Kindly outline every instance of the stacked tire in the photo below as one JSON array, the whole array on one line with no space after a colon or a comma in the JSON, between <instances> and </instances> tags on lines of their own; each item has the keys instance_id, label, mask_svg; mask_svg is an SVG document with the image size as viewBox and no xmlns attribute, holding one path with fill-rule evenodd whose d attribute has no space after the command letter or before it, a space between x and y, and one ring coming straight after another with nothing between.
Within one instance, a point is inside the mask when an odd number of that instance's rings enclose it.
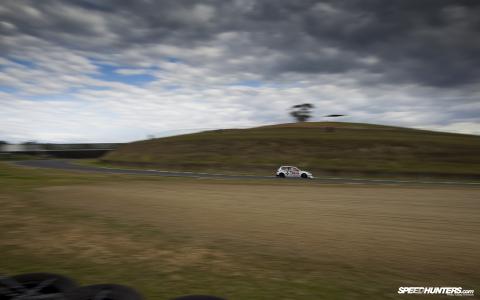
<instances>
[{"instance_id":1,"label":"stacked tire","mask_svg":"<svg viewBox=\"0 0 480 300\"><path fill-rule=\"evenodd\" d=\"M0 277L0 300L144 300L143 296L133 288L124 285L112 284L101 284L84 286L80 286L73 280L65 276L51 273L30 273L7 277ZM206 295L186 295L171 300L223 300L225 299Z\"/></svg>"}]
</instances>

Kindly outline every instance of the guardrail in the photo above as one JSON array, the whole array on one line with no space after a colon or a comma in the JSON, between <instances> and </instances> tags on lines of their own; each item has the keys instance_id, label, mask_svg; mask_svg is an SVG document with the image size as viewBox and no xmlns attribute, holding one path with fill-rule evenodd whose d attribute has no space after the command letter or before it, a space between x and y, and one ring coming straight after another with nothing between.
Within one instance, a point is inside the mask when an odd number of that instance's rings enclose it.
<instances>
[{"instance_id":1,"label":"guardrail","mask_svg":"<svg viewBox=\"0 0 480 300\"><path fill-rule=\"evenodd\" d=\"M48 150L26 151L4 152L0 152L0 155L8 156L27 155L44 157L67 158L97 158L102 156L111 151L111 149L85 149L81 150Z\"/></svg>"}]
</instances>

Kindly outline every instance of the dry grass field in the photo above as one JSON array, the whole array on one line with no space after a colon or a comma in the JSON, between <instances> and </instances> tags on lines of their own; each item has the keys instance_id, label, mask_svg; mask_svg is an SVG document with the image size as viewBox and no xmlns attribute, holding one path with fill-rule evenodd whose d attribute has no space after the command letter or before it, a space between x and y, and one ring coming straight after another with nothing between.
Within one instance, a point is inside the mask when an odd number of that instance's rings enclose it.
<instances>
[{"instance_id":1,"label":"dry grass field","mask_svg":"<svg viewBox=\"0 0 480 300\"><path fill-rule=\"evenodd\" d=\"M0 248L3 258L0 262L0 272L13 273L42 270L62 273L75 277L83 283L117 282L134 286L151 299L164 299L188 293L211 293L231 299L401 299L410 297L395 294L399 286L460 286L480 290L480 189L457 187L323 185L313 182L269 182L159 178L117 175L92 175L12 168L2 165L0 179L5 185L0 186Z\"/></svg>"},{"instance_id":2,"label":"dry grass field","mask_svg":"<svg viewBox=\"0 0 480 300\"><path fill-rule=\"evenodd\" d=\"M252 186L246 184L186 183L179 181L167 184L148 183L64 186L38 189L37 200L54 207L97 214L101 216L135 223L139 222L168 231L172 235L193 235L199 243L212 244L222 240L256 247L263 247L262 251L273 251L333 262L354 262L368 265L372 263L388 265L393 268L418 265L431 268L438 267L432 261L448 260L456 255L457 270L473 271L471 250L480 248L480 240L475 239L480 235L480 194L478 190L375 187L309 186L305 185L283 186L265 184ZM431 258L425 261L425 253Z\"/></svg>"}]
</instances>

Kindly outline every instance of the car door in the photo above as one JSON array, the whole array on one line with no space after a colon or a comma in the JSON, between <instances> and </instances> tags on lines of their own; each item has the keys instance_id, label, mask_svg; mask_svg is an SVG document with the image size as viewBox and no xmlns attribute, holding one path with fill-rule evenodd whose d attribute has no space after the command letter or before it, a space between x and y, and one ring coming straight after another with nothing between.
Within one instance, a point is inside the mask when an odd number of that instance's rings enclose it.
<instances>
[{"instance_id":1,"label":"car door","mask_svg":"<svg viewBox=\"0 0 480 300\"><path fill-rule=\"evenodd\" d=\"M296 168L297 167L292 167L290 171L290 177L300 177L300 169Z\"/></svg>"},{"instance_id":2,"label":"car door","mask_svg":"<svg viewBox=\"0 0 480 300\"><path fill-rule=\"evenodd\" d=\"M291 169L293 168L289 167L285 167L284 170L285 176L288 177L292 177L292 171Z\"/></svg>"}]
</instances>

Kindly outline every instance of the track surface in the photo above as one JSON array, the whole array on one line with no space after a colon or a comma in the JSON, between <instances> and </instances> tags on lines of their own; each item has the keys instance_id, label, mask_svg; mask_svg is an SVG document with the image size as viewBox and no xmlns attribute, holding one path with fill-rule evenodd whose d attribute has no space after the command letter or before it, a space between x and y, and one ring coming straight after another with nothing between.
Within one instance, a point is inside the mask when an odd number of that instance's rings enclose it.
<instances>
[{"instance_id":1,"label":"track surface","mask_svg":"<svg viewBox=\"0 0 480 300\"><path fill-rule=\"evenodd\" d=\"M147 175L182 177L209 178L240 179L258 179L281 180L286 180L277 178L274 176L236 175L206 173L186 172L179 172L155 170L127 169L100 167L80 165L72 163L70 160L27 160L25 161L18 161L14 164L27 167L44 168L67 170L72 171L95 172L101 173L120 174ZM441 185L459 185L480 186L480 182L446 181L422 180L416 181L412 180L382 179L340 178L342 177L323 177L312 179L318 182L326 183L349 184L418 184ZM292 180L305 180L296 178Z\"/></svg>"}]
</instances>

